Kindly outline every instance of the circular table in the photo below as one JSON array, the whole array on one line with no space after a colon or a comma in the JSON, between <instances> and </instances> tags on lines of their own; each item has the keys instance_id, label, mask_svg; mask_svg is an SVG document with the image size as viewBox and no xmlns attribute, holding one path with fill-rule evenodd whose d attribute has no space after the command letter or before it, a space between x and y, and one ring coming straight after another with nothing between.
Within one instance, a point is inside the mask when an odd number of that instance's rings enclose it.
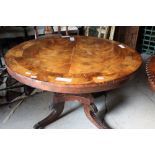
<instances>
[{"instance_id":1,"label":"circular table","mask_svg":"<svg viewBox=\"0 0 155 155\"><path fill-rule=\"evenodd\" d=\"M72 101L77 100L83 104L86 115L90 120L93 123L99 128L108 128L108 125L102 120L98 116L98 110L94 102L92 95L92 93L110 90L118 87L122 84L129 80L132 76L141 65L142 61L140 55L134 50L125 45L118 42L101 39L95 37L75 36L65 38L59 37L52 37L42 38L35 40L31 40L20 44L9 50L5 56L5 58L7 69L10 75L17 80L29 86L49 91L54 92L52 107L52 111L50 115L35 125L34 128L42 128L54 121L63 112L64 106L65 101Z\"/></svg>"}]
</instances>

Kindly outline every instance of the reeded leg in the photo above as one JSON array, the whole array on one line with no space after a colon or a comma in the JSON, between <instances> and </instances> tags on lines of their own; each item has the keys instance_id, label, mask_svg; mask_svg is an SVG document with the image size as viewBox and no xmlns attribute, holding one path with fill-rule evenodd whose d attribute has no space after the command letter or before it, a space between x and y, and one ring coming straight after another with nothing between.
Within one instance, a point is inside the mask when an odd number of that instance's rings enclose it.
<instances>
[{"instance_id":1,"label":"reeded leg","mask_svg":"<svg viewBox=\"0 0 155 155\"><path fill-rule=\"evenodd\" d=\"M35 124L33 128L36 129L41 129L53 122L60 116L63 111L64 107L65 100L64 102L63 96L62 96L58 94L54 94L53 99L53 103L51 107L52 111L46 118L36 124Z\"/></svg>"}]
</instances>

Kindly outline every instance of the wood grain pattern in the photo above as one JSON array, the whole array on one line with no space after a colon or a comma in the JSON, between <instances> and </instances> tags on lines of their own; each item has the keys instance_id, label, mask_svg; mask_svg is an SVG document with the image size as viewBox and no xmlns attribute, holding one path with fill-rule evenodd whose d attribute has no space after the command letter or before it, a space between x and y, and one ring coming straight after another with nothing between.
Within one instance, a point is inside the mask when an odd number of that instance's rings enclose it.
<instances>
[{"instance_id":1,"label":"wood grain pattern","mask_svg":"<svg viewBox=\"0 0 155 155\"><path fill-rule=\"evenodd\" d=\"M9 50L5 56L5 59L8 71L11 75L19 81L23 83L40 89L58 92L69 93L85 93L101 91L111 89L112 87L116 87L130 77L140 66L142 62L141 57L136 51L132 49L121 43L93 37L75 36L73 40L66 38L58 38L54 37L42 38L25 42Z\"/></svg>"}]
</instances>

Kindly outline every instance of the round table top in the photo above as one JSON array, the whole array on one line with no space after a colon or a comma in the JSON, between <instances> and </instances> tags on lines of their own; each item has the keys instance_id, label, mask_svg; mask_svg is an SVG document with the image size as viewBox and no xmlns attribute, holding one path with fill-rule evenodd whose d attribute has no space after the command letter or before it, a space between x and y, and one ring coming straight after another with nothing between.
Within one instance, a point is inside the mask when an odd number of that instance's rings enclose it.
<instances>
[{"instance_id":1,"label":"round table top","mask_svg":"<svg viewBox=\"0 0 155 155\"><path fill-rule=\"evenodd\" d=\"M20 44L9 50L5 56L5 59L8 71L14 78L23 83L30 86L38 88L55 92L72 93L85 93L102 91L111 89L120 83L124 80L129 78L140 66L142 62L141 57L136 51L121 43L113 41L93 37L77 36L67 38L57 37L52 37L42 38L35 40L31 40Z\"/></svg>"}]
</instances>

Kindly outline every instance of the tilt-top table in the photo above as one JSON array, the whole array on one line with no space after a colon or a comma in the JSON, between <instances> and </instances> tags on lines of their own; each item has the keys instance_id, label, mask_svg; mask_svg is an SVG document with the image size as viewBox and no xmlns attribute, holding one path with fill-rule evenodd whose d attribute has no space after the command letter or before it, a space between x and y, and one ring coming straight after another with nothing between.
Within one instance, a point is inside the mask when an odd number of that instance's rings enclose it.
<instances>
[{"instance_id":1,"label":"tilt-top table","mask_svg":"<svg viewBox=\"0 0 155 155\"><path fill-rule=\"evenodd\" d=\"M43 128L50 123L56 120L63 110L65 101L78 101L83 105L85 113L89 120L93 123L99 128L108 128L107 124L97 116L98 110L93 99L92 93L110 90L116 88L120 86L132 77L132 76L140 66L142 62L141 57L136 51L132 49L121 43L92 37L78 36L73 37L64 38L60 37L52 37L42 38L35 40L28 41L20 44L9 50L5 56L5 58L7 69L10 75L17 80L29 86L37 88L48 91L54 92L54 95L52 105L52 110L51 114L41 121L36 124L33 128Z\"/></svg>"}]
</instances>

